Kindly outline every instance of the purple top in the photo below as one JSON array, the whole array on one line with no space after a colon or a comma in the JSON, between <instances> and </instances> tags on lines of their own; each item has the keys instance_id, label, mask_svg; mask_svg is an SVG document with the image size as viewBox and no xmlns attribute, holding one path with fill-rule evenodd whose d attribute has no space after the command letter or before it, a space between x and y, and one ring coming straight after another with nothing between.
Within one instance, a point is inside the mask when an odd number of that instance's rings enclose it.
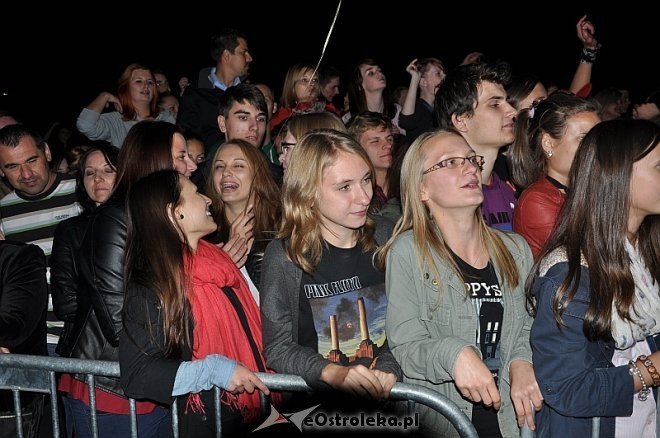
<instances>
[{"instance_id":1,"label":"purple top","mask_svg":"<svg viewBox=\"0 0 660 438\"><path fill-rule=\"evenodd\" d=\"M513 218L514 210L517 204L517 200L511 187L500 179L497 174L492 173L492 183L489 185L483 185L484 200L482 206L482 211L486 224L494 228L505 231L513 231Z\"/></svg>"}]
</instances>

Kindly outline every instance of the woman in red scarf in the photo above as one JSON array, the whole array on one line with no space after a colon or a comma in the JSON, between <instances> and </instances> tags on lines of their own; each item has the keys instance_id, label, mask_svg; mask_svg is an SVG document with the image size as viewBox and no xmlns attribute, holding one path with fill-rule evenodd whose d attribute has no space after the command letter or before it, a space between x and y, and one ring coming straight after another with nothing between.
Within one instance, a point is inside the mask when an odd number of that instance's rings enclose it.
<instances>
[{"instance_id":1,"label":"woman in red scarf","mask_svg":"<svg viewBox=\"0 0 660 438\"><path fill-rule=\"evenodd\" d=\"M126 395L138 399L147 399L170 405L176 396L190 394L179 398L179 428L182 436L215 436L214 403L211 389L214 385L224 389L221 396L222 432L234 436L247 432L246 424L259 420L259 395L255 387L269 395L268 390L253 372L266 372L262 352L261 325L259 310L244 279L231 259L215 246L200 239L217 229L209 211L211 200L199 193L193 183L172 171L160 171L145 177L131 188L127 200L129 219L126 259L126 297L120 347L121 383Z\"/></svg>"}]
</instances>

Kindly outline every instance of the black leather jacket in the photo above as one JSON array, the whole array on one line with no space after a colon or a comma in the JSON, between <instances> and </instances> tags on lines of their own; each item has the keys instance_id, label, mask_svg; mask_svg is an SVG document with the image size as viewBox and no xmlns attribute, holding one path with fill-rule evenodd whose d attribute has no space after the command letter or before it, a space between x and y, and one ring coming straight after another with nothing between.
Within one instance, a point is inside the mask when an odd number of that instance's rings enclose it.
<instances>
[{"instance_id":1,"label":"black leather jacket","mask_svg":"<svg viewBox=\"0 0 660 438\"><path fill-rule=\"evenodd\" d=\"M38 246L19 242L0 240L0 347L5 347L12 353L46 356L46 314L48 299L48 286L46 280L46 259L43 252ZM0 412L14 411L13 395L10 391L1 390L0 395ZM35 398L35 393L21 393L21 406L26 407Z\"/></svg>"},{"instance_id":2,"label":"black leather jacket","mask_svg":"<svg viewBox=\"0 0 660 438\"><path fill-rule=\"evenodd\" d=\"M112 200L97 209L91 216L82 241L78 257L79 277L76 318L71 335L71 349L69 357L84 359L118 361L119 334L122 327L122 310L124 295L123 273L124 251L127 233L126 215L123 201ZM96 381L98 387L120 395L124 395L117 379L98 377Z\"/></svg>"},{"instance_id":3,"label":"black leather jacket","mask_svg":"<svg viewBox=\"0 0 660 438\"><path fill-rule=\"evenodd\" d=\"M57 346L57 352L60 356L69 357L71 352L73 328L77 311L77 296L79 276L78 256L85 230L90 218L89 213L68 219L59 223L54 233L53 246L50 260L51 266L50 289L53 301L53 310L58 319L65 322L64 328Z\"/></svg>"}]
</instances>

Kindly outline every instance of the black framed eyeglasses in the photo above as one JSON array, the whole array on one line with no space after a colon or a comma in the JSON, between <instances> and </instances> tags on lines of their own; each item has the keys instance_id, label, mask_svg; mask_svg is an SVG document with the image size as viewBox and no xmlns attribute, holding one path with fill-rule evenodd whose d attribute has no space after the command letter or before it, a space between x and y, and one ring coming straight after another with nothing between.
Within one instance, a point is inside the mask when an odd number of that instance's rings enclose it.
<instances>
[{"instance_id":1,"label":"black framed eyeglasses","mask_svg":"<svg viewBox=\"0 0 660 438\"><path fill-rule=\"evenodd\" d=\"M281 142L280 145L283 155L284 154L288 153L292 148L296 146L296 143L288 142Z\"/></svg>"},{"instance_id":2,"label":"black framed eyeglasses","mask_svg":"<svg viewBox=\"0 0 660 438\"><path fill-rule=\"evenodd\" d=\"M467 157L451 157L443 160L439 162L423 172L423 176L424 175L442 168L454 169L459 168L463 166L466 160L471 164L476 167L481 171L485 162L484 157L480 155L474 155Z\"/></svg>"}]
</instances>

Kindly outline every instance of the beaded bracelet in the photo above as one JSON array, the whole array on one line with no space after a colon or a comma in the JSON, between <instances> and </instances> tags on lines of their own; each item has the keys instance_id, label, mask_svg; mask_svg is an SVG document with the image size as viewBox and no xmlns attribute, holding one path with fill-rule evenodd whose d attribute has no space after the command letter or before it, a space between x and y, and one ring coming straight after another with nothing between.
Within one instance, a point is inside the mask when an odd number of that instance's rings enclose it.
<instances>
[{"instance_id":1,"label":"beaded bracelet","mask_svg":"<svg viewBox=\"0 0 660 438\"><path fill-rule=\"evenodd\" d=\"M651 376L653 381L653 386L660 386L660 374L649 357L645 355L641 355L636 359L640 361L644 365Z\"/></svg>"},{"instance_id":2,"label":"beaded bracelet","mask_svg":"<svg viewBox=\"0 0 660 438\"><path fill-rule=\"evenodd\" d=\"M635 361L631 360L629 362L629 373L634 376L635 374L639 377L642 387L642 388L638 393L638 399L641 401L646 401L651 391L648 387L638 366Z\"/></svg>"},{"instance_id":3,"label":"beaded bracelet","mask_svg":"<svg viewBox=\"0 0 660 438\"><path fill-rule=\"evenodd\" d=\"M593 48L584 47L581 53L581 62L588 63L592 63L596 60L597 54L601 47L601 45L600 44Z\"/></svg>"}]
</instances>

